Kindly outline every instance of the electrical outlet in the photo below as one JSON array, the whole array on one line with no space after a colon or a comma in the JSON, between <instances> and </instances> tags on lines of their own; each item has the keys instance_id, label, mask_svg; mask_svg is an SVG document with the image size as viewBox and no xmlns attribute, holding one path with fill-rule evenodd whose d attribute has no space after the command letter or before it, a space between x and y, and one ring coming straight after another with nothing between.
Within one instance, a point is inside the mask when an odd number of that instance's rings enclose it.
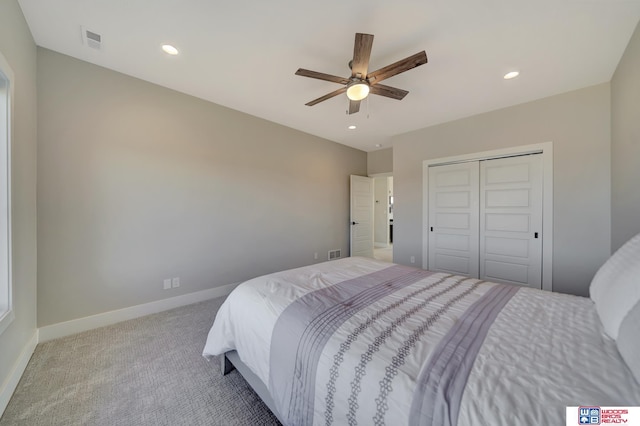
<instances>
[{"instance_id":1,"label":"electrical outlet","mask_svg":"<svg viewBox=\"0 0 640 426\"><path fill-rule=\"evenodd\" d=\"M169 278L163 280L163 289L165 289L166 290L171 288L172 284L172 280Z\"/></svg>"},{"instance_id":2,"label":"electrical outlet","mask_svg":"<svg viewBox=\"0 0 640 426\"><path fill-rule=\"evenodd\" d=\"M174 288L180 287L180 278L178 277L173 277L171 281L173 289Z\"/></svg>"},{"instance_id":3,"label":"electrical outlet","mask_svg":"<svg viewBox=\"0 0 640 426\"><path fill-rule=\"evenodd\" d=\"M415 262L415 256L411 256L410 259L410 263L414 264Z\"/></svg>"},{"instance_id":4,"label":"electrical outlet","mask_svg":"<svg viewBox=\"0 0 640 426\"><path fill-rule=\"evenodd\" d=\"M317 260L318 258L318 254L316 251L314 254L314 259Z\"/></svg>"}]
</instances>

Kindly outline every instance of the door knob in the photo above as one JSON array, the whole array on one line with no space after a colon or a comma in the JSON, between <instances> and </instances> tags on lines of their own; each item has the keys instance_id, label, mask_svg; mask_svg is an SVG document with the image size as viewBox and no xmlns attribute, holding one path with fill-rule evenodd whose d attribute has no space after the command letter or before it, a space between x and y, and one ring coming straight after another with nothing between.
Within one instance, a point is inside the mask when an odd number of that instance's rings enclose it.
<instances>
[{"instance_id":1,"label":"door knob","mask_svg":"<svg viewBox=\"0 0 640 426\"><path fill-rule=\"evenodd\" d=\"M356 225L360 223L354 221L353 220L352 225Z\"/></svg>"}]
</instances>

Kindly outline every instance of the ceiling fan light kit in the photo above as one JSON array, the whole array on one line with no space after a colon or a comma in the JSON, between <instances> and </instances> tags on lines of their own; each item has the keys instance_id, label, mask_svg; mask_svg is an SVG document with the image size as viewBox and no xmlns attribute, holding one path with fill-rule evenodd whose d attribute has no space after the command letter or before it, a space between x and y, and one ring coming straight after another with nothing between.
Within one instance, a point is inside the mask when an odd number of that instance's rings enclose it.
<instances>
[{"instance_id":1,"label":"ceiling fan light kit","mask_svg":"<svg viewBox=\"0 0 640 426\"><path fill-rule=\"evenodd\" d=\"M353 59L349 63L352 72L350 78L345 78L300 68L296 71L296 75L328 81L344 85L344 87L309 102L305 105L311 106L346 92L349 102L348 114L359 112L360 102L367 97L370 93L398 100L402 99L407 95L408 91L380 84L383 80L427 63L427 58L425 50L375 71L368 73L368 69L372 45L374 36L369 34L356 33L355 38Z\"/></svg>"},{"instance_id":2,"label":"ceiling fan light kit","mask_svg":"<svg viewBox=\"0 0 640 426\"><path fill-rule=\"evenodd\" d=\"M370 91L369 84L364 81L352 81L347 87L346 93L348 98L352 101L360 101L367 97Z\"/></svg>"}]
</instances>

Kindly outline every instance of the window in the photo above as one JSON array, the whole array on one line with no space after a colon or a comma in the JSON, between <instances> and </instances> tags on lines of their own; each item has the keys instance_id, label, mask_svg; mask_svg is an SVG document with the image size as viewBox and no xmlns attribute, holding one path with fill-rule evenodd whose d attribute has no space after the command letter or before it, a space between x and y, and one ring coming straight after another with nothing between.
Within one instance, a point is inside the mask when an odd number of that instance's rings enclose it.
<instances>
[{"instance_id":1,"label":"window","mask_svg":"<svg viewBox=\"0 0 640 426\"><path fill-rule=\"evenodd\" d=\"M0 52L0 334L4 331L14 318L12 302L11 257L11 224L10 211L11 189L10 180L11 176L10 169L11 123L12 113L11 104L13 88L13 73L4 57Z\"/></svg>"}]
</instances>

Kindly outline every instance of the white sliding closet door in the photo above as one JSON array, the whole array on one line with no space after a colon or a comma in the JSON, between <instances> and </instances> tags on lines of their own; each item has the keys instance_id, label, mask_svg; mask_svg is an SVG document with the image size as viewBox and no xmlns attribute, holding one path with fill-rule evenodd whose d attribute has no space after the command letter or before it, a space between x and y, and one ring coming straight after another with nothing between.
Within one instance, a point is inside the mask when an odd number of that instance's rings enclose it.
<instances>
[{"instance_id":1,"label":"white sliding closet door","mask_svg":"<svg viewBox=\"0 0 640 426\"><path fill-rule=\"evenodd\" d=\"M472 162L438 166L429 168L429 270L448 272L473 277L478 277L479 271L479 218L478 214L479 204L479 166L477 161Z\"/></svg>"},{"instance_id":2,"label":"white sliding closet door","mask_svg":"<svg viewBox=\"0 0 640 426\"><path fill-rule=\"evenodd\" d=\"M480 278L491 281L498 281L542 289L542 155L526 155L522 156L480 161Z\"/></svg>"},{"instance_id":3,"label":"white sliding closet door","mask_svg":"<svg viewBox=\"0 0 640 426\"><path fill-rule=\"evenodd\" d=\"M428 253L428 270L447 272L493 281L509 283L542 289L542 225L543 203L542 155L534 154L434 166L429 166L428 177L429 187L428 232L429 236Z\"/></svg>"}]
</instances>

